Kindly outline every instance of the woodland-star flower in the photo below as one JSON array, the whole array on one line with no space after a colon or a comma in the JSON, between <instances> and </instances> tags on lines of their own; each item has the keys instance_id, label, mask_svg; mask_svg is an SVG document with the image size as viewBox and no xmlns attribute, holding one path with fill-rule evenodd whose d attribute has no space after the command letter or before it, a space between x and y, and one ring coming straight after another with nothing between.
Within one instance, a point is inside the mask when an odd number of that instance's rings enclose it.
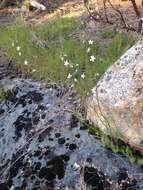
<instances>
[{"instance_id":1,"label":"woodland-star flower","mask_svg":"<svg viewBox=\"0 0 143 190\"><path fill-rule=\"evenodd\" d=\"M82 80L83 79L85 78L85 74L83 73L81 76Z\"/></svg>"},{"instance_id":2,"label":"woodland-star flower","mask_svg":"<svg viewBox=\"0 0 143 190\"><path fill-rule=\"evenodd\" d=\"M24 65L28 65L28 61L26 59L24 62Z\"/></svg>"},{"instance_id":3,"label":"woodland-star flower","mask_svg":"<svg viewBox=\"0 0 143 190\"><path fill-rule=\"evenodd\" d=\"M73 76L69 73L67 77L67 79L69 79Z\"/></svg>"},{"instance_id":4,"label":"woodland-star flower","mask_svg":"<svg viewBox=\"0 0 143 190\"><path fill-rule=\"evenodd\" d=\"M91 55L90 58L90 62L95 62L96 59L94 55Z\"/></svg>"},{"instance_id":5,"label":"woodland-star flower","mask_svg":"<svg viewBox=\"0 0 143 190\"><path fill-rule=\"evenodd\" d=\"M93 40L89 40L88 42L90 46L91 45L93 44Z\"/></svg>"},{"instance_id":6,"label":"woodland-star flower","mask_svg":"<svg viewBox=\"0 0 143 190\"><path fill-rule=\"evenodd\" d=\"M19 46L17 46L16 49L18 51L20 51L21 47Z\"/></svg>"},{"instance_id":7,"label":"woodland-star flower","mask_svg":"<svg viewBox=\"0 0 143 190\"><path fill-rule=\"evenodd\" d=\"M64 66L68 66L70 64L67 59L64 63Z\"/></svg>"}]
</instances>

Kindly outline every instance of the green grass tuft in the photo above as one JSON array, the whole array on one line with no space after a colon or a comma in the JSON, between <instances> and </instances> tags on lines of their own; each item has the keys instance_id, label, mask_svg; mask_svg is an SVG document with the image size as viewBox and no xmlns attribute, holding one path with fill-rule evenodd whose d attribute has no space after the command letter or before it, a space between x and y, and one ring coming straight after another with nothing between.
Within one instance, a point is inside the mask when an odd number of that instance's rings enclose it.
<instances>
[{"instance_id":1,"label":"green grass tuft","mask_svg":"<svg viewBox=\"0 0 143 190\"><path fill-rule=\"evenodd\" d=\"M63 83L74 84L77 90L82 97L85 97L87 93L91 91L92 88L95 84L98 79L116 59L136 41L132 34L119 34L112 31L105 30L101 36L103 35L110 38L110 42L107 44L107 48L101 54L100 49L100 45L95 35L94 41L93 45L89 45L86 36L82 38L82 25L78 19L64 17L64 18L55 20L48 22L42 26L38 27L30 26L24 22L17 22L16 24L4 28L0 27L0 34L1 38L0 43L0 48L4 49L8 56L14 60L17 66L22 72L32 75L34 79L38 79L39 80L43 79L52 82L59 83ZM94 63L90 62L90 56L94 55L96 59ZM64 62L67 60L71 65L64 66ZM70 72L72 76L70 79L66 79ZM87 50L90 46L91 51L87 54ZM20 51L17 51L16 47L20 46ZM80 76L84 73L85 77L84 79ZM27 60L28 65L23 64ZM45 48L40 47L45 45ZM19 53L21 54L19 57Z\"/></svg>"}]
</instances>

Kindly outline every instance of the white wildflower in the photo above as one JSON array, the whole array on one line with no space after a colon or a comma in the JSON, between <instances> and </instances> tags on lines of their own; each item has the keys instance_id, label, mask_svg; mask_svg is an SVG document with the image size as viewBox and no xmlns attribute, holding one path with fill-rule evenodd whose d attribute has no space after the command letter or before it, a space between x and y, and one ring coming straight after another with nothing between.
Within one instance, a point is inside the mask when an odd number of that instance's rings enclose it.
<instances>
[{"instance_id":1,"label":"white wildflower","mask_svg":"<svg viewBox=\"0 0 143 190\"><path fill-rule=\"evenodd\" d=\"M91 45L93 44L93 40L89 40L88 42L90 46Z\"/></svg>"},{"instance_id":2,"label":"white wildflower","mask_svg":"<svg viewBox=\"0 0 143 190\"><path fill-rule=\"evenodd\" d=\"M73 65L70 65L70 68L73 68Z\"/></svg>"},{"instance_id":3,"label":"white wildflower","mask_svg":"<svg viewBox=\"0 0 143 190\"><path fill-rule=\"evenodd\" d=\"M15 45L13 41L12 43L12 47L16 46Z\"/></svg>"},{"instance_id":4,"label":"white wildflower","mask_svg":"<svg viewBox=\"0 0 143 190\"><path fill-rule=\"evenodd\" d=\"M21 52L19 52L19 56L21 56Z\"/></svg>"},{"instance_id":5,"label":"white wildflower","mask_svg":"<svg viewBox=\"0 0 143 190\"><path fill-rule=\"evenodd\" d=\"M28 61L26 59L24 62L24 65L28 65Z\"/></svg>"},{"instance_id":6,"label":"white wildflower","mask_svg":"<svg viewBox=\"0 0 143 190\"><path fill-rule=\"evenodd\" d=\"M94 55L90 56L90 62L95 62L96 59Z\"/></svg>"},{"instance_id":7,"label":"white wildflower","mask_svg":"<svg viewBox=\"0 0 143 190\"><path fill-rule=\"evenodd\" d=\"M32 72L36 72L36 69L33 69Z\"/></svg>"},{"instance_id":8,"label":"white wildflower","mask_svg":"<svg viewBox=\"0 0 143 190\"><path fill-rule=\"evenodd\" d=\"M93 95L95 93L95 89L94 88L91 90Z\"/></svg>"},{"instance_id":9,"label":"white wildflower","mask_svg":"<svg viewBox=\"0 0 143 190\"><path fill-rule=\"evenodd\" d=\"M83 79L85 78L85 74L83 73L81 76L82 80Z\"/></svg>"},{"instance_id":10,"label":"white wildflower","mask_svg":"<svg viewBox=\"0 0 143 190\"><path fill-rule=\"evenodd\" d=\"M69 73L67 77L67 79L69 79L73 76Z\"/></svg>"},{"instance_id":11,"label":"white wildflower","mask_svg":"<svg viewBox=\"0 0 143 190\"><path fill-rule=\"evenodd\" d=\"M72 84L71 87L72 89L74 86L74 84Z\"/></svg>"},{"instance_id":12,"label":"white wildflower","mask_svg":"<svg viewBox=\"0 0 143 190\"><path fill-rule=\"evenodd\" d=\"M21 47L19 46L17 46L16 49L18 51L20 51Z\"/></svg>"},{"instance_id":13,"label":"white wildflower","mask_svg":"<svg viewBox=\"0 0 143 190\"><path fill-rule=\"evenodd\" d=\"M74 82L77 82L77 80L78 79L74 78Z\"/></svg>"},{"instance_id":14,"label":"white wildflower","mask_svg":"<svg viewBox=\"0 0 143 190\"><path fill-rule=\"evenodd\" d=\"M67 59L64 63L64 66L68 66L70 64Z\"/></svg>"},{"instance_id":15,"label":"white wildflower","mask_svg":"<svg viewBox=\"0 0 143 190\"><path fill-rule=\"evenodd\" d=\"M89 53L91 49L89 47L87 50L87 53Z\"/></svg>"},{"instance_id":16,"label":"white wildflower","mask_svg":"<svg viewBox=\"0 0 143 190\"><path fill-rule=\"evenodd\" d=\"M78 65L80 64L76 64L76 67L80 66Z\"/></svg>"},{"instance_id":17,"label":"white wildflower","mask_svg":"<svg viewBox=\"0 0 143 190\"><path fill-rule=\"evenodd\" d=\"M99 73L95 73L95 77L98 77L99 75Z\"/></svg>"}]
</instances>

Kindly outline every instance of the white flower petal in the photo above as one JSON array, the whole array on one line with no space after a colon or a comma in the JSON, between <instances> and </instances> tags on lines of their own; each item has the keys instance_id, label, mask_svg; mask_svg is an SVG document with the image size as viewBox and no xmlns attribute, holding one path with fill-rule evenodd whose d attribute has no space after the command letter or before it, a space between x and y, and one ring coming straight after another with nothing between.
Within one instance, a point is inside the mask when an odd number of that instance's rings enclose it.
<instances>
[{"instance_id":1,"label":"white flower petal","mask_svg":"<svg viewBox=\"0 0 143 190\"><path fill-rule=\"evenodd\" d=\"M71 87L72 89L74 86L74 84L72 84Z\"/></svg>"},{"instance_id":2,"label":"white flower petal","mask_svg":"<svg viewBox=\"0 0 143 190\"><path fill-rule=\"evenodd\" d=\"M94 88L91 90L93 95L95 92L95 88Z\"/></svg>"},{"instance_id":3,"label":"white flower petal","mask_svg":"<svg viewBox=\"0 0 143 190\"><path fill-rule=\"evenodd\" d=\"M83 79L85 78L85 74L83 73L81 76L82 80Z\"/></svg>"},{"instance_id":4,"label":"white flower petal","mask_svg":"<svg viewBox=\"0 0 143 190\"><path fill-rule=\"evenodd\" d=\"M91 49L89 47L87 50L87 53L89 53Z\"/></svg>"},{"instance_id":5,"label":"white flower petal","mask_svg":"<svg viewBox=\"0 0 143 190\"><path fill-rule=\"evenodd\" d=\"M91 45L93 44L93 40L89 40L88 42L90 46Z\"/></svg>"},{"instance_id":6,"label":"white flower petal","mask_svg":"<svg viewBox=\"0 0 143 190\"><path fill-rule=\"evenodd\" d=\"M12 47L16 46L15 45L13 41L12 43Z\"/></svg>"},{"instance_id":7,"label":"white flower petal","mask_svg":"<svg viewBox=\"0 0 143 190\"><path fill-rule=\"evenodd\" d=\"M64 63L64 66L68 66L70 64L67 59Z\"/></svg>"},{"instance_id":8,"label":"white flower petal","mask_svg":"<svg viewBox=\"0 0 143 190\"><path fill-rule=\"evenodd\" d=\"M95 62L96 59L94 55L91 55L90 58L90 62Z\"/></svg>"},{"instance_id":9,"label":"white flower petal","mask_svg":"<svg viewBox=\"0 0 143 190\"><path fill-rule=\"evenodd\" d=\"M70 68L73 68L73 65L70 65Z\"/></svg>"},{"instance_id":10,"label":"white flower petal","mask_svg":"<svg viewBox=\"0 0 143 190\"><path fill-rule=\"evenodd\" d=\"M18 51L20 51L21 47L19 46L17 46L16 49Z\"/></svg>"},{"instance_id":11,"label":"white flower petal","mask_svg":"<svg viewBox=\"0 0 143 190\"><path fill-rule=\"evenodd\" d=\"M26 59L24 62L24 65L28 65L28 61Z\"/></svg>"},{"instance_id":12,"label":"white flower petal","mask_svg":"<svg viewBox=\"0 0 143 190\"><path fill-rule=\"evenodd\" d=\"M67 79L69 79L73 76L69 73L67 77Z\"/></svg>"}]
</instances>

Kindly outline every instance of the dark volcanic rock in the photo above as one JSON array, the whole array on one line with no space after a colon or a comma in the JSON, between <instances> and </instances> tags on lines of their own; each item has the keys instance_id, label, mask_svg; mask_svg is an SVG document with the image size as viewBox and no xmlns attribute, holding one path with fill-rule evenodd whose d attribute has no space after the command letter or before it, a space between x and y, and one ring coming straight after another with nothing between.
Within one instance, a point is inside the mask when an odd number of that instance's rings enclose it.
<instances>
[{"instance_id":1,"label":"dark volcanic rock","mask_svg":"<svg viewBox=\"0 0 143 190\"><path fill-rule=\"evenodd\" d=\"M67 97L66 89L62 89L52 86L47 88L42 84L30 80L12 79L11 80L3 78L0 82L7 94L6 100L0 101L0 190L11 190L36 189L40 190L47 189L57 189L64 190L66 186L74 190L82 189L85 190L118 190L133 189L134 187L141 186L141 183L143 171L141 167L131 163L124 157L120 155L116 155L104 148L99 140L88 134L88 130L82 130L83 127L75 116L71 113L64 110L69 110L77 108L78 103L73 105L72 102L74 102L78 99L71 95ZM62 104L60 107L61 100L62 98Z\"/></svg>"}]
</instances>

